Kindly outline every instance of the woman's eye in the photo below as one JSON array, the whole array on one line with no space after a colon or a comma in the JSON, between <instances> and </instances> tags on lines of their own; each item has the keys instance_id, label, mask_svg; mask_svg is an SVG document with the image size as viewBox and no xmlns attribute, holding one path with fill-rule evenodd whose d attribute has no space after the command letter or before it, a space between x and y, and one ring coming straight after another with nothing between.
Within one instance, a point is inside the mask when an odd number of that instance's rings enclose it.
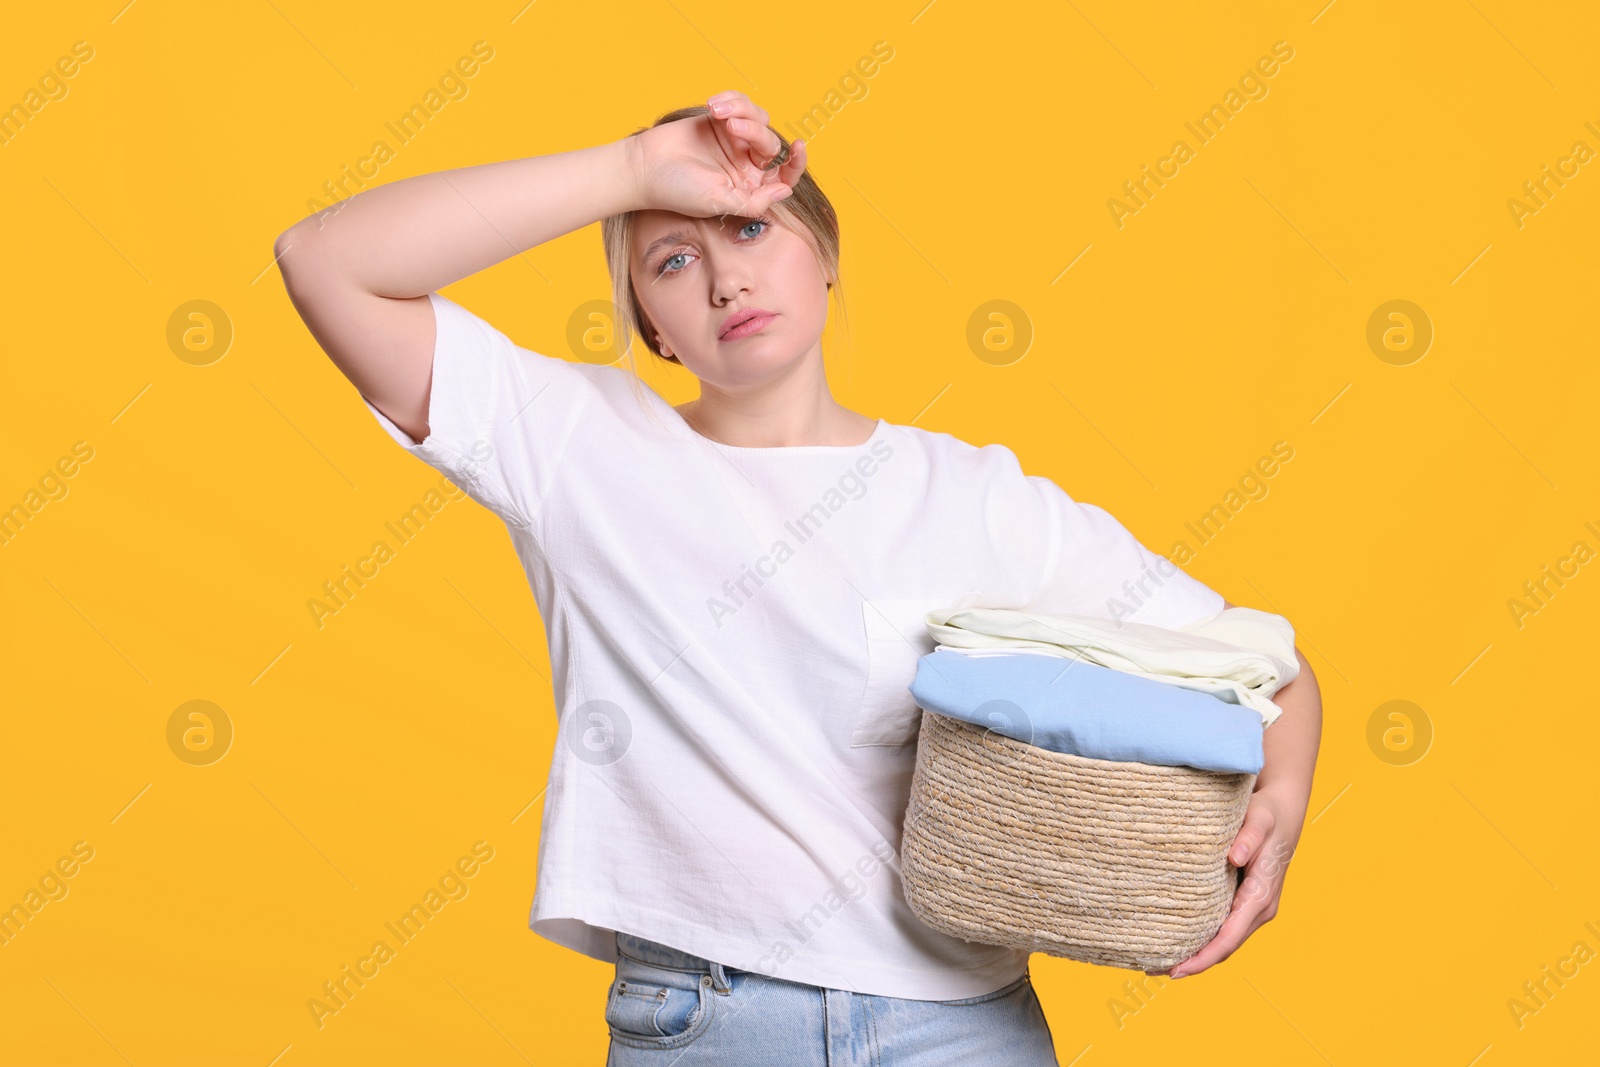
<instances>
[{"instance_id":1,"label":"woman's eye","mask_svg":"<svg viewBox=\"0 0 1600 1067\"><path fill-rule=\"evenodd\" d=\"M740 228L738 232L746 242L760 238L775 222L769 218L763 217L753 219ZM684 259L690 253L678 252L661 261L657 270L658 275L679 272L686 264L673 265L675 261ZM759 226L764 228L760 231L755 233L749 233L750 227Z\"/></svg>"}]
</instances>

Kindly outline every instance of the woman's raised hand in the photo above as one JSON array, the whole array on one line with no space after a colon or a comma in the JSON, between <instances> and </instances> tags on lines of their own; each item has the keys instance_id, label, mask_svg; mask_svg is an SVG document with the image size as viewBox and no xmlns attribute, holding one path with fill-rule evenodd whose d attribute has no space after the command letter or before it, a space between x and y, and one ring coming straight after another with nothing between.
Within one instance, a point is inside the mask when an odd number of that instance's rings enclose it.
<instances>
[{"instance_id":1,"label":"woman's raised hand","mask_svg":"<svg viewBox=\"0 0 1600 1067\"><path fill-rule=\"evenodd\" d=\"M641 207L673 211L687 216L703 218L724 215L759 216L775 202L790 195L805 166L805 142L796 139L785 162L775 163L784 146L784 140L767 128L768 114L743 93L733 90L712 96L707 102L713 112L655 126L626 140L634 143L631 155Z\"/></svg>"}]
</instances>

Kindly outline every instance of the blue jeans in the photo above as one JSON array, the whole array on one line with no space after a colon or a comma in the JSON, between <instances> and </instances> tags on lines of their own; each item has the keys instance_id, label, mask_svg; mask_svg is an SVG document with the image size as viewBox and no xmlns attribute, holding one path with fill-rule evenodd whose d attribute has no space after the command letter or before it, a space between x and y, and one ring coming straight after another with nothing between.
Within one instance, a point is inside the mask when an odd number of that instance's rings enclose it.
<instances>
[{"instance_id":1,"label":"blue jeans","mask_svg":"<svg viewBox=\"0 0 1600 1067\"><path fill-rule=\"evenodd\" d=\"M1028 974L997 990L976 997L939 1001L902 999L821 987L736 969L642 938L618 932L619 957L604 1011L611 1038L606 1067L666 1067L723 1064L747 1067L971 1067L998 1063L1013 1067L1059 1067L1048 1025Z\"/></svg>"}]
</instances>

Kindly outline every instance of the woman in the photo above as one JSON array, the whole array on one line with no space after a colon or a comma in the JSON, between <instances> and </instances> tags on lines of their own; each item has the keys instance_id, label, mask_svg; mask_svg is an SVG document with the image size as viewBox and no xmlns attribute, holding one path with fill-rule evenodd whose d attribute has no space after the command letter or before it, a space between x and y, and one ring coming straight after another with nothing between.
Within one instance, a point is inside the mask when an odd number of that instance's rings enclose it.
<instances>
[{"instance_id":1,"label":"woman","mask_svg":"<svg viewBox=\"0 0 1600 1067\"><path fill-rule=\"evenodd\" d=\"M730 91L600 147L422 175L372 189L289 228L276 244L289 295L313 334L396 442L445 474L506 522L547 629L560 723L545 797L531 927L546 938L617 966L605 1003L613 1064L1054 1064L1049 1029L1029 981L1027 953L952 939L921 924L903 902L897 853L920 720L907 688L929 641L923 613L954 604L1102 614L1116 601L1142 622L1175 627L1223 609L1223 597L1147 550L1107 513L1020 469L1013 452L860 415L831 398L820 343L830 295L840 296L837 219L805 167L805 144L787 145L745 94ZM623 330L700 379L699 399L674 408L625 367L567 361L531 352L436 291L493 263L600 220ZM1179 968L1194 972L1227 955L1275 909L1286 859L1302 824L1316 745L1315 683L1302 656L1302 676L1280 691L1281 721L1237 845L1258 875L1218 938Z\"/></svg>"}]
</instances>

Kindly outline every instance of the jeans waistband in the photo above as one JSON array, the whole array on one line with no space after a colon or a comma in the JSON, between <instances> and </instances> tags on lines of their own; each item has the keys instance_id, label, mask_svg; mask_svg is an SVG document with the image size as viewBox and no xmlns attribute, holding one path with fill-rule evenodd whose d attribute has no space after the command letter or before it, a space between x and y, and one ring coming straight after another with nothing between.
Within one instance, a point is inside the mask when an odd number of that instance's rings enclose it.
<instances>
[{"instance_id":1,"label":"jeans waistband","mask_svg":"<svg viewBox=\"0 0 1600 1067\"><path fill-rule=\"evenodd\" d=\"M731 970L720 963L640 936L618 931L616 937L618 951L639 960L659 966L692 972L707 972L712 976L714 989L720 993L727 993L730 988L726 971Z\"/></svg>"}]
</instances>

